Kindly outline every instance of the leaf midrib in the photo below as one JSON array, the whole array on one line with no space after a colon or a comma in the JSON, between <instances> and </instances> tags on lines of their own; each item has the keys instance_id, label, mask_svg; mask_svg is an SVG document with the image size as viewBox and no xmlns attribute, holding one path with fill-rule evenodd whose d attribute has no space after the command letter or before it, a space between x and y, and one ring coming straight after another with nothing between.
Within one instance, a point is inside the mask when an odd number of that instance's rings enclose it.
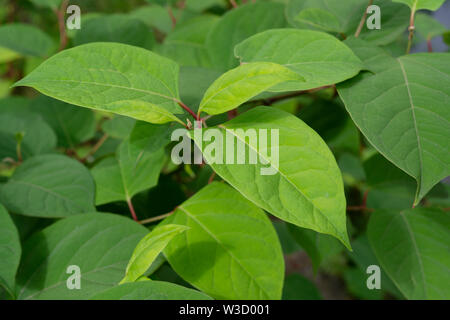
<instances>
[{"instance_id":1,"label":"leaf midrib","mask_svg":"<svg viewBox=\"0 0 450 320\"><path fill-rule=\"evenodd\" d=\"M280 175L281 176L287 181L313 206L322 217L332 225L335 230L337 234L342 236L338 229L335 225L331 220L327 219L327 216L313 203L311 199L310 199L300 190L298 188L281 170L280 168L276 168ZM234 134L234 132L230 130L223 125L219 125L219 127L221 127L241 141L254 151L260 156L268 163L273 164L269 161L270 160L265 158L263 154L261 154L252 146L238 136Z\"/></svg>"},{"instance_id":2,"label":"leaf midrib","mask_svg":"<svg viewBox=\"0 0 450 320\"><path fill-rule=\"evenodd\" d=\"M418 150L419 162L420 174L418 183L420 187L419 187L417 191L416 198L417 199L422 188L423 174L423 165L422 150L418 127L417 125L417 121L415 111L415 106L413 100L412 94L411 93L409 81L407 76L406 71L402 62L399 58L397 60L400 66L407 90L413 119L414 127L416 135Z\"/></svg>"},{"instance_id":3,"label":"leaf midrib","mask_svg":"<svg viewBox=\"0 0 450 320\"><path fill-rule=\"evenodd\" d=\"M247 273L249 277L260 289L267 297L271 297L268 293L258 282L245 267L241 264L240 260L235 257L234 255L214 234L204 225L193 215L185 208L182 205L177 208L182 211L189 217L193 220L212 238L222 247L224 251L228 253L228 254L241 268L243 270Z\"/></svg>"}]
</instances>

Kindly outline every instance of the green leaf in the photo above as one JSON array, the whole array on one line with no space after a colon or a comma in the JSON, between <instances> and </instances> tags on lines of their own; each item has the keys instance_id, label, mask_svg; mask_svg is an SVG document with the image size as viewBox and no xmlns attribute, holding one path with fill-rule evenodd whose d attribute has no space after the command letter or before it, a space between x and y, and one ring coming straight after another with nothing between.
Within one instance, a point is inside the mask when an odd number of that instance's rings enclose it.
<instances>
[{"instance_id":1,"label":"green leaf","mask_svg":"<svg viewBox=\"0 0 450 320\"><path fill-rule=\"evenodd\" d=\"M256 62L254 63L244 64L224 74L213 83L208 89L204 95L199 108L198 113L205 112L213 115L222 113L236 108L250 99L278 84L290 81L304 81L303 77L285 67L278 64L267 62Z\"/></svg>"},{"instance_id":2,"label":"green leaf","mask_svg":"<svg viewBox=\"0 0 450 320\"><path fill-rule=\"evenodd\" d=\"M122 116L116 116L111 119L105 121L102 125L102 130L109 136L113 138L120 139L126 139L131 133L133 129L136 124L136 120L128 117Z\"/></svg>"},{"instance_id":3,"label":"green leaf","mask_svg":"<svg viewBox=\"0 0 450 320\"><path fill-rule=\"evenodd\" d=\"M153 153L159 151L170 143L170 137L171 133L174 128L169 125L156 125L138 121L131 132L129 140L131 145L139 149L144 150L149 153Z\"/></svg>"},{"instance_id":4,"label":"green leaf","mask_svg":"<svg viewBox=\"0 0 450 320\"><path fill-rule=\"evenodd\" d=\"M367 273L367 268L372 265L380 265L370 245L369 240L365 234L352 241L353 252L349 253L351 259L357 266L358 271L365 273L364 288L354 287L360 293L367 294L367 290L366 281L368 276ZM395 297L402 300L405 299L398 289L390 279L387 275L384 270L380 268L381 274L381 290L388 292ZM350 277L355 276L359 276L355 270L353 275L347 275Z\"/></svg>"},{"instance_id":5,"label":"green leaf","mask_svg":"<svg viewBox=\"0 0 450 320\"><path fill-rule=\"evenodd\" d=\"M445 0L392 0L395 2L403 3L407 5L414 11L422 9L432 10L435 11L439 9L441 7Z\"/></svg>"},{"instance_id":6,"label":"green leaf","mask_svg":"<svg viewBox=\"0 0 450 320\"><path fill-rule=\"evenodd\" d=\"M273 2L261 2L259 3L249 4L243 5L226 13L210 32L206 44L211 56L213 66L218 69L224 71L231 69L238 66L238 61L234 55L234 46L251 36L255 34L269 29L285 27L286 23L284 13L284 4Z\"/></svg>"},{"instance_id":7,"label":"green leaf","mask_svg":"<svg viewBox=\"0 0 450 320\"><path fill-rule=\"evenodd\" d=\"M348 46L349 46L354 53L363 63L363 69L376 73L383 71L391 65L394 59L385 49L377 46L372 43L352 36L348 38L343 42Z\"/></svg>"},{"instance_id":8,"label":"green leaf","mask_svg":"<svg viewBox=\"0 0 450 320\"><path fill-rule=\"evenodd\" d=\"M380 290L370 290L367 286L367 278L370 276L363 270L358 268L350 267L344 271L343 277L347 286L348 291L356 298L362 300L383 300L383 292ZM382 287L383 286L385 278L381 278Z\"/></svg>"},{"instance_id":9,"label":"green leaf","mask_svg":"<svg viewBox=\"0 0 450 320\"><path fill-rule=\"evenodd\" d=\"M292 274L286 277L283 292L283 300L322 300L321 295L315 285L309 280L300 275L296 274Z\"/></svg>"},{"instance_id":10,"label":"green leaf","mask_svg":"<svg viewBox=\"0 0 450 320\"><path fill-rule=\"evenodd\" d=\"M0 186L0 200L10 212L28 216L32 216L46 218L56 218L95 211L94 204L94 182L87 168L78 162L62 155L43 155L33 157L25 161L15 172L9 181L5 184Z\"/></svg>"},{"instance_id":11,"label":"green leaf","mask_svg":"<svg viewBox=\"0 0 450 320\"><path fill-rule=\"evenodd\" d=\"M316 274L321 264L331 257L336 255L344 249L341 243L334 238L328 235L321 234L308 229L300 228L291 224L288 224L288 229L290 233L295 240L306 252L310 258L312 262L313 268Z\"/></svg>"},{"instance_id":12,"label":"green leaf","mask_svg":"<svg viewBox=\"0 0 450 320\"><path fill-rule=\"evenodd\" d=\"M126 218L115 215L103 213L80 215L61 220L33 236L25 242L23 249L23 262L20 267L17 279L19 288L18 293L18 299L42 299L46 300L79 299L87 299L107 289L115 287L123 276L129 258L138 242L148 232L146 228ZM66 272L69 266L79 266L81 275L81 290L68 290L67 283L71 274Z\"/></svg>"},{"instance_id":13,"label":"green leaf","mask_svg":"<svg viewBox=\"0 0 450 320\"><path fill-rule=\"evenodd\" d=\"M176 28L164 39L164 43L156 50L162 55L172 59L183 66L206 67L213 67L211 63L208 51L206 45L205 46L207 36L219 19L215 16L211 15L203 15L189 20L182 24L177 24Z\"/></svg>"},{"instance_id":14,"label":"green leaf","mask_svg":"<svg viewBox=\"0 0 450 320\"><path fill-rule=\"evenodd\" d=\"M255 206L226 184L212 183L177 208L174 215L165 220L165 223L184 225L191 228L182 235L172 240L166 248L164 252L173 269L184 279L200 290L217 299L281 299L284 274L284 264L281 247L274 229L269 220L260 209Z\"/></svg>"},{"instance_id":15,"label":"green leaf","mask_svg":"<svg viewBox=\"0 0 450 320\"><path fill-rule=\"evenodd\" d=\"M30 25L16 23L11 24L6 24L0 27L0 47L9 49L19 54L27 56L44 57L48 56L54 45L52 39L46 34L39 29Z\"/></svg>"},{"instance_id":16,"label":"green leaf","mask_svg":"<svg viewBox=\"0 0 450 320\"><path fill-rule=\"evenodd\" d=\"M444 34L447 30L447 28L441 24L438 20L427 14L423 13L417 13L415 19L415 25L417 32L423 36L426 40L430 40L436 37Z\"/></svg>"},{"instance_id":17,"label":"green leaf","mask_svg":"<svg viewBox=\"0 0 450 320\"><path fill-rule=\"evenodd\" d=\"M431 209L415 209L400 212L394 211L377 211L372 214L368 228L368 237L377 257L383 268L407 299L417 300L428 299L449 299L450 295L450 277L449 273L450 265L449 245L450 241L450 216L447 212Z\"/></svg>"},{"instance_id":18,"label":"green leaf","mask_svg":"<svg viewBox=\"0 0 450 320\"><path fill-rule=\"evenodd\" d=\"M140 120L157 123L162 123L178 120L173 114L181 113L182 109L178 105L178 65L170 60L164 58L144 49L122 44L112 43L92 43L65 50L47 60L26 77L14 85L17 86L29 86L51 97L80 106L119 114Z\"/></svg>"},{"instance_id":19,"label":"green leaf","mask_svg":"<svg viewBox=\"0 0 450 320\"><path fill-rule=\"evenodd\" d=\"M211 300L211 298L204 294L198 291L167 282L155 281L146 281L142 282L128 283L109 289L94 296L91 300Z\"/></svg>"},{"instance_id":20,"label":"green leaf","mask_svg":"<svg viewBox=\"0 0 450 320\"><path fill-rule=\"evenodd\" d=\"M94 114L91 110L81 109L69 104L43 96L42 96L31 102L31 110L39 115L50 125L57 135L58 141L58 145L68 148L75 148L79 143L84 142L94 137L96 127L96 123Z\"/></svg>"},{"instance_id":21,"label":"green leaf","mask_svg":"<svg viewBox=\"0 0 450 320\"><path fill-rule=\"evenodd\" d=\"M27 159L35 155L43 154L52 152L56 146L57 139L52 129L48 124L44 122L40 116L30 113L26 113L26 109L22 110L15 110L11 112L6 109L4 113L0 111L0 158L2 159L8 157L18 160L17 147L18 143L17 139L17 135L21 135L23 138L20 144L20 152L23 159Z\"/></svg>"},{"instance_id":22,"label":"green leaf","mask_svg":"<svg viewBox=\"0 0 450 320\"><path fill-rule=\"evenodd\" d=\"M364 169L366 173L368 190L367 207L374 209L407 209L412 208L414 201L414 196L416 185L414 179L395 166L380 155L378 154L364 162Z\"/></svg>"},{"instance_id":23,"label":"green leaf","mask_svg":"<svg viewBox=\"0 0 450 320\"><path fill-rule=\"evenodd\" d=\"M236 46L235 51L236 56L240 58L241 62L271 62L283 65L302 76L305 80L297 83L282 84L284 91L287 91L287 86L292 91L316 88L341 82L358 74L362 66L360 61L347 46L332 36L321 32L307 30L287 29L277 29L263 32L251 37Z\"/></svg>"},{"instance_id":24,"label":"green leaf","mask_svg":"<svg viewBox=\"0 0 450 320\"><path fill-rule=\"evenodd\" d=\"M32 3L36 5L36 6L49 8L54 10L59 8L62 2L62 0L31 0Z\"/></svg>"},{"instance_id":25,"label":"green leaf","mask_svg":"<svg viewBox=\"0 0 450 320\"><path fill-rule=\"evenodd\" d=\"M303 29L311 29L332 32L338 32L346 34L359 22L367 5L366 1L356 0L348 0L344 1L338 0L290 0L286 8L286 13L289 23L294 26ZM356 26L354 30L356 31Z\"/></svg>"},{"instance_id":26,"label":"green leaf","mask_svg":"<svg viewBox=\"0 0 450 320\"><path fill-rule=\"evenodd\" d=\"M299 226L335 236L350 248L346 227L346 202L341 174L332 153L320 136L309 127L301 120L290 114L274 108L264 107L258 107L224 124L219 126L223 136L229 135L235 146L237 141L245 146L245 151L256 152L261 160L256 164L250 164L248 160L243 164L227 164L213 163L211 155L204 153L203 155L214 171L254 203L281 219ZM279 144L272 142L272 138L268 137L267 147L263 149L258 149L258 140L245 138L248 129L257 130L265 129L269 131L273 129L279 130ZM194 138L196 144L204 151L199 135ZM262 175L263 170L269 173L274 175ZM278 150L279 156L275 158L274 153Z\"/></svg>"},{"instance_id":27,"label":"green leaf","mask_svg":"<svg viewBox=\"0 0 450 320\"><path fill-rule=\"evenodd\" d=\"M155 28L161 32L168 34L172 29L172 21L169 15L167 8L157 5L152 5L150 6L143 6L129 13L130 16L136 18L145 23L149 26ZM174 9L174 14L176 14L175 11Z\"/></svg>"},{"instance_id":28,"label":"green leaf","mask_svg":"<svg viewBox=\"0 0 450 320\"><path fill-rule=\"evenodd\" d=\"M358 0L290 0L286 9L286 13L289 23L293 26L302 29L309 29L337 33L348 36L355 34L365 10L366 11L368 5L368 1ZM410 14L408 8L400 4L393 3L391 0L375 0L371 3L380 7L381 11L381 29L370 30L364 25L361 31L360 38L370 41L378 45L384 45L392 42L405 31L408 25Z\"/></svg>"},{"instance_id":29,"label":"green leaf","mask_svg":"<svg viewBox=\"0 0 450 320\"><path fill-rule=\"evenodd\" d=\"M363 74L338 86L339 93L355 123L370 142L380 153L397 166L416 179L418 184L415 203L417 204L435 184L450 174L450 155L448 142L450 138L450 115L447 111L448 100L450 93L450 54L432 53L434 54L417 54L401 57L395 60L382 72L373 75Z\"/></svg>"},{"instance_id":30,"label":"green leaf","mask_svg":"<svg viewBox=\"0 0 450 320\"><path fill-rule=\"evenodd\" d=\"M14 51L6 48L0 47L0 64L6 63L17 59L21 57L21 55Z\"/></svg>"},{"instance_id":31,"label":"green leaf","mask_svg":"<svg viewBox=\"0 0 450 320\"><path fill-rule=\"evenodd\" d=\"M192 67L181 67L180 72L180 92L181 100L187 105L192 107L190 108L196 112L205 92L215 80L221 76L221 72L214 70L204 68Z\"/></svg>"},{"instance_id":32,"label":"green leaf","mask_svg":"<svg viewBox=\"0 0 450 320\"><path fill-rule=\"evenodd\" d=\"M8 213L0 203L0 288L3 287L8 292L11 297L15 297L15 282L16 272L19 265L21 254L21 246L18 231L13 221Z\"/></svg>"},{"instance_id":33,"label":"green leaf","mask_svg":"<svg viewBox=\"0 0 450 320\"><path fill-rule=\"evenodd\" d=\"M164 161L164 150L161 148L149 151L130 144L129 139L126 139L119 147L115 158L106 158L94 167L91 171L96 183L96 205L100 205L117 201L127 201L131 200L133 196L140 192L157 185L158 180Z\"/></svg>"},{"instance_id":34,"label":"green leaf","mask_svg":"<svg viewBox=\"0 0 450 320\"><path fill-rule=\"evenodd\" d=\"M141 240L135 249L127 267L125 276L120 283L121 284L129 282L134 282L140 278L149 268L158 256L173 238L189 229L189 227L177 225L164 225L156 228Z\"/></svg>"},{"instance_id":35,"label":"green leaf","mask_svg":"<svg viewBox=\"0 0 450 320\"><path fill-rule=\"evenodd\" d=\"M83 25L81 29L77 31L73 41L75 46L95 42L116 42L149 49L153 47L156 41L152 30L146 25L138 19L122 14L114 14L112 15L104 15L87 20Z\"/></svg>"}]
</instances>

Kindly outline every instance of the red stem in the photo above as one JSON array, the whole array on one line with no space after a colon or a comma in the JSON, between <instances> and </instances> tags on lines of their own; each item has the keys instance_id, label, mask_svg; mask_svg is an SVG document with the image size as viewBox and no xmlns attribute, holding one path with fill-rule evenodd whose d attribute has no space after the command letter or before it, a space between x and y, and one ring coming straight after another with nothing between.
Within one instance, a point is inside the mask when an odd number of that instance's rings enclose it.
<instances>
[{"instance_id":1,"label":"red stem","mask_svg":"<svg viewBox=\"0 0 450 320\"><path fill-rule=\"evenodd\" d=\"M177 101L180 106L181 107L194 117L195 120L197 121L201 121L200 116L198 115L194 112L187 106L182 102L181 101Z\"/></svg>"},{"instance_id":2,"label":"red stem","mask_svg":"<svg viewBox=\"0 0 450 320\"><path fill-rule=\"evenodd\" d=\"M427 39L428 52L431 52L429 53L433 52L432 43L430 38Z\"/></svg>"},{"instance_id":3,"label":"red stem","mask_svg":"<svg viewBox=\"0 0 450 320\"><path fill-rule=\"evenodd\" d=\"M133 220L138 221L138 219L133 206L131 199L127 199L127 203L132 216Z\"/></svg>"},{"instance_id":4,"label":"red stem","mask_svg":"<svg viewBox=\"0 0 450 320\"><path fill-rule=\"evenodd\" d=\"M60 44L59 51L61 51L67 46L68 40L65 23L65 15L66 11L69 1L65 0L61 5L60 9L56 11L57 19L58 17L58 22L60 37Z\"/></svg>"}]
</instances>

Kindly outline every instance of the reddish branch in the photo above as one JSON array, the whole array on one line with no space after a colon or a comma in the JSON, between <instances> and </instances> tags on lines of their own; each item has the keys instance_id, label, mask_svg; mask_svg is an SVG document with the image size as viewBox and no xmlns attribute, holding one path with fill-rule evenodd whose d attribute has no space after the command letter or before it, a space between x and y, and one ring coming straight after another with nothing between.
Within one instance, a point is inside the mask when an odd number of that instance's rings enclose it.
<instances>
[{"instance_id":1,"label":"reddish branch","mask_svg":"<svg viewBox=\"0 0 450 320\"><path fill-rule=\"evenodd\" d=\"M133 205L131 199L127 199L127 203L132 216L133 220L138 221L138 219Z\"/></svg>"},{"instance_id":2,"label":"reddish branch","mask_svg":"<svg viewBox=\"0 0 450 320\"><path fill-rule=\"evenodd\" d=\"M65 20L65 15L68 5L69 1L68 0L64 0L61 5L60 9L56 11L58 22L60 37L60 42L59 51L62 51L67 46L68 40L66 29Z\"/></svg>"},{"instance_id":3,"label":"reddish branch","mask_svg":"<svg viewBox=\"0 0 450 320\"><path fill-rule=\"evenodd\" d=\"M355 34L356 39L360 34L363 28L367 18L367 9L373 4L373 0L369 0L368 6L366 8L357 30Z\"/></svg>"}]
</instances>

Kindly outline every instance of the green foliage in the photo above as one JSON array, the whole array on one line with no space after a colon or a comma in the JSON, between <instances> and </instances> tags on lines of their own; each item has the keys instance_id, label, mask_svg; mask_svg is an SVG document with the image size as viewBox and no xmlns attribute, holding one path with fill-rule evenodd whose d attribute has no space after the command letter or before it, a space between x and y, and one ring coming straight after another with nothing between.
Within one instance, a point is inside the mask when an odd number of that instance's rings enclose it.
<instances>
[{"instance_id":1,"label":"green foliage","mask_svg":"<svg viewBox=\"0 0 450 320\"><path fill-rule=\"evenodd\" d=\"M236 56L240 57L241 62L253 62L260 61L277 63L285 66L297 73L306 80L295 83L284 84L278 88L284 91L290 91L312 89L340 82L357 75L361 68L361 62L348 47L334 37L327 34L314 31L289 29L279 29L277 30L269 30L249 38L237 46L235 50Z\"/></svg>"},{"instance_id":2,"label":"green foliage","mask_svg":"<svg viewBox=\"0 0 450 320\"><path fill-rule=\"evenodd\" d=\"M28 85L51 97L73 104L93 109L111 112L154 123L162 123L173 121L174 113L181 113L181 108L177 105L178 95L178 66L173 62L143 49L122 44L112 43L93 43L66 50L48 59L30 74L15 85Z\"/></svg>"},{"instance_id":3,"label":"green foliage","mask_svg":"<svg viewBox=\"0 0 450 320\"><path fill-rule=\"evenodd\" d=\"M223 184L215 183L203 189L193 197L178 207L173 216L168 219L167 223L182 225L191 228L184 232L184 237L180 236L172 240L164 251L170 264L180 276L207 294L218 299L280 299L284 275L283 271L284 263L281 250L276 233L268 218L264 215L263 211L255 206L230 187ZM260 267L263 262L265 267Z\"/></svg>"},{"instance_id":4,"label":"green foliage","mask_svg":"<svg viewBox=\"0 0 450 320\"><path fill-rule=\"evenodd\" d=\"M149 234L141 240L134 251L126 270L125 278L121 282L121 284L129 282L134 282L138 280L152 264L160 253L174 237L189 229L188 227L176 225L164 225L155 229Z\"/></svg>"},{"instance_id":5,"label":"green foliage","mask_svg":"<svg viewBox=\"0 0 450 320\"><path fill-rule=\"evenodd\" d=\"M125 273L127 262L134 248L142 237L147 233L145 228L125 218L110 214L102 213L79 215L62 220L35 234L24 243L23 250L22 265L19 271L17 279L18 288L17 293L18 299L88 299L105 290L116 286ZM67 290L66 282L67 278L66 269L72 265L79 266L84 275L81 279L81 286L84 290Z\"/></svg>"},{"instance_id":6,"label":"green foliage","mask_svg":"<svg viewBox=\"0 0 450 320\"><path fill-rule=\"evenodd\" d=\"M61 155L42 155L33 157L24 162L15 172L9 181L5 184L0 186L0 200L10 212L29 216L50 218L65 217L82 213L91 212L95 212L94 201L94 182L88 170L77 161Z\"/></svg>"},{"instance_id":7,"label":"green foliage","mask_svg":"<svg viewBox=\"0 0 450 320\"><path fill-rule=\"evenodd\" d=\"M304 81L303 77L278 64L263 62L244 64L224 74L211 85L206 92L199 106L199 113L203 111L212 115L223 113L236 108L252 98L280 83L291 81Z\"/></svg>"},{"instance_id":8,"label":"green foliage","mask_svg":"<svg viewBox=\"0 0 450 320\"><path fill-rule=\"evenodd\" d=\"M418 184L415 205L428 193L433 186L450 174L450 154L448 144L450 137L449 113L447 106L450 90L450 58L448 54L432 53L434 54L417 54L401 57L393 61L384 71L374 75L365 73L339 86L339 93L357 126L377 150L396 165L416 179ZM429 73L432 69L436 73Z\"/></svg>"},{"instance_id":9,"label":"green foliage","mask_svg":"<svg viewBox=\"0 0 450 320\"><path fill-rule=\"evenodd\" d=\"M279 110L265 107L260 107L245 113L237 118L218 126L222 131L232 135L236 140L244 143L250 152L254 150L257 154L265 159L266 164L236 164L227 164L211 163L211 167L224 179L254 203L281 219L306 228L335 236L350 248L346 227L345 208L345 198L341 174L332 154L320 136L299 119L294 116ZM246 140L245 131L250 128L265 129L271 129L275 128L279 130L279 165L268 157L272 153L267 151L273 148L270 141L265 149L258 150L255 139ZM211 162L211 157L204 149L200 141L196 140L196 144L203 150L205 159ZM273 175L260 175L263 170L278 169L277 173ZM242 132L235 129L243 129Z\"/></svg>"},{"instance_id":10,"label":"green foliage","mask_svg":"<svg viewBox=\"0 0 450 320\"><path fill-rule=\"evenodd\" d=\"M418 299L449 299L450 173L450 54L433 48L437 36L449 44L449 31L428 11L440 8L444 0L280 0L248 1L202 0L70 1L81 8L81 30L68 30L65 0L0 1L0 299L99 300L223 300ZM371 4L380 7L380 14L366 11ZM372 288L370 282L379 276L381 288ZM380 22L381 29L369 28L373 21ZM430 52L412 53L424 47Z\"/></svg>"},{"instance_id":11,"label":"green foliage","mask_svg":"<svg viewBox=\"0 0 450 320\"><path fill-rule=\"evenodd\" d=\"M368 235L372 246L382 266L402 293L409 299L447 299L450 295L448 284L450 280L448 270L450 266L450 258L448 254L450 239L449 227L450 223L450 217L448 213L439 210L425 209L415 209L398 212L392 211L378 211L374 213L369 224Z\"/></svg>"},{"instance_id":12,"label":"green foliage","mask_svg":"<svg viewBox=\"0 0 450 320\"><path fill-rule=\"evenodd\" d=\"M40 57L46 57L51 51L54 45L53 40L46 34L37 28L29 25L16 23L18 24L6 24L0 27L0 47L8 49L20 55Z\"/></svg>"},{"instance_id":13,"label":"green foliage","mask_svg":"<svg viewBox=\"0 0 450 320\"><path fill-rule=\"evenodd\" d=\"M119 147L115 158L110 157L103 160L94 167L91 172L96 182L96 204L99 205L116 201L130 201L133 196L140 192L150 188L157 184L158 179L164 159L164 153L162 148L147 151L145 148L141 149L136 147L125 139Z\"/></svg>"},{"instance_id":14,"label":"green foliage","mask_svg":"<svg viewBox=\"0 0 450 320\"><path fill-rule=\"evenodd\" d=\"M408 5L413 10L427 9L430 10L436 10L443 4L445 0L394 0L392 1L403 3Z\"/></svg>"},{"instance_id":15,"label":"green foliage","mask_svg":"<svg viewBox=\"0 0 450 320\"><path fill-rule=\"evenodd\" d=\"M21 253L21 245L19 239L19 235L15 225L5 208L0 203L0 287L2 287L8 292L11 297L15 297L15 278L17 269L19 265Z\"/></svg>"},{"instance_id":16,"label":"green foliage","mask_svg":"<svg viewBox=\"0 0 450 320\"><path fill-rule=\"evenodd\" d=\"M211 298L200 292L173 284L172 283L156 281L148 281L144 282L138 282L125 284L109 289L94 296L91 300L211 300Z\"/></svg>"}]
</instances>

